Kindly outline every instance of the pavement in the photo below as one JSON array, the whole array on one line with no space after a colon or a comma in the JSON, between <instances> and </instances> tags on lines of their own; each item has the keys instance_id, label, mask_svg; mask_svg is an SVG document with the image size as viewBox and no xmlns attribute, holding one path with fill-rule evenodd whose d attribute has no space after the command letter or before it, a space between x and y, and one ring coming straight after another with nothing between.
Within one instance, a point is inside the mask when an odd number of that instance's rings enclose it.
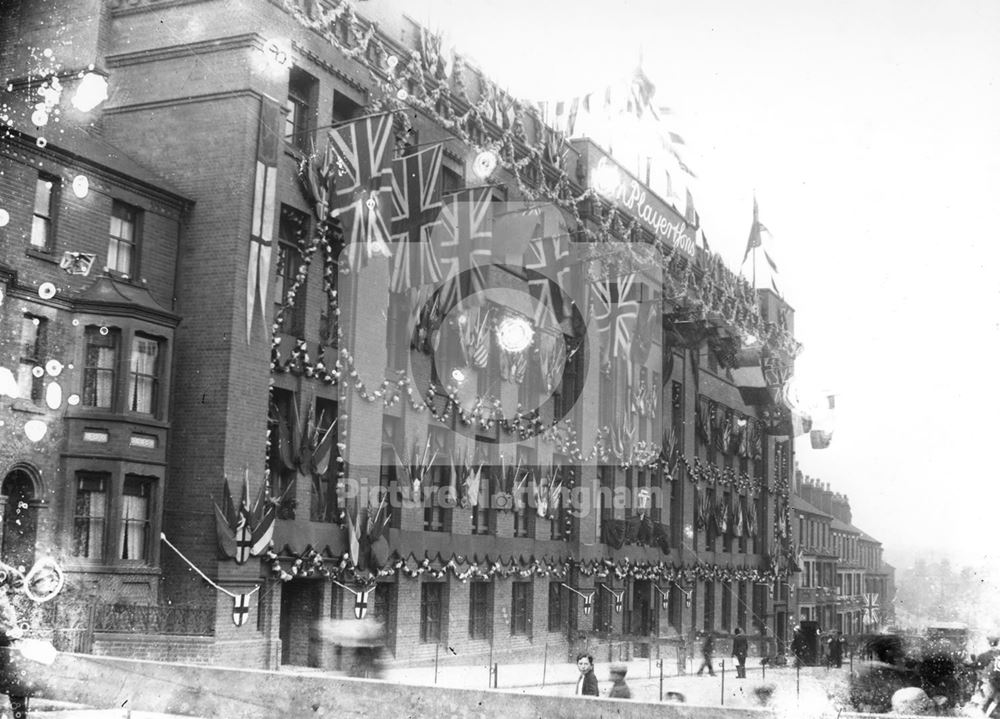
<instances>
[{"instance_id":1,"label":"pavement","mask_svg":"<svg viewBox=\"0 0 1000 719\"><path fill-rule=\"evenodd\" d=\"M844 692L851 669L846 665L840 669L828 669L824 667L803 667L798 672L792 667L761 667L759 660L747 662L747 678L737 679L734 665L727 659L724 672L719 660L714 661L716 676L690 674L678 675L673 657L665 661L661 690L660 668L655 658L618 662L628 667L626 679L634 700L657 702L680 695L687 704L706 706L757 707L787 708L789 716L812 715L824 710L836 712L839 707L836 698ZM578 673L575 663L549 663L502 665L498 667L497 688L539 694L568 696L574 694ZM486 664L478 666L444 667L438 668L436 682L433 667L397 668L385 670L384 680L400 683L472 688L487 688L490 673ZM610 689L609 663L598 661L595 668L602 696Z\"/></svg>"}]
</instances>

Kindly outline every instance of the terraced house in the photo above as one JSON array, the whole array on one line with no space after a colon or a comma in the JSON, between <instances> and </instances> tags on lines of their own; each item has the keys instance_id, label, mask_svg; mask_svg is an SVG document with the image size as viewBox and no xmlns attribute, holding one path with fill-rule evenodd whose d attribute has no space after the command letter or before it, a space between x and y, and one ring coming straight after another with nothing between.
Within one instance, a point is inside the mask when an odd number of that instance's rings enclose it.
<instances>
[{"instance_id":1,"label":"terraced house","mask_svg":"<svg viewBox=\"0 0 1000 719\"><path fill-rule=\"evenodd\" d=\"M0 358L12 383L3 395L4 557L53 552L68 572L70 589L40 621L92 651L270 667L288 663L337 669L339 658L315 628L320 620L371 616L384 624L388 653L397 663L431 661L444 645L463 657L538 658L589 649L601 658L657 654L698 630L745 630L758 653L773 654L796 611L785 590L794 567L790 497L794 429L780 390L794 368L793 310L770 290L754 290L705 248L691 197L677 198L678 170L660 150L609 146L593 118L603 111L645 122L654 116L651 85L640 70L613 89L545 108L512 97L394 3L255 0L83 2L53 6L4 0L3 58L9 126L2 141ZM83 112L69 100L88 72L107 84L107 98ZM39 124L37 97L62 89ZM35 537L9 517L25 510ZM70 611L87 595L89 612Z\"/></svg>"}]
</instances>

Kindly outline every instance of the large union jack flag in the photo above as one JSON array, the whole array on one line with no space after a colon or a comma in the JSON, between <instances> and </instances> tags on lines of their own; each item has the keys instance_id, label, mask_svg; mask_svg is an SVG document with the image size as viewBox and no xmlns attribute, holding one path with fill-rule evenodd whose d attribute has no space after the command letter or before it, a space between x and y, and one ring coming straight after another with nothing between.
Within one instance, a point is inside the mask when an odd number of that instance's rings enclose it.
<instances>
[{"instance_id":1,"label":"large union jack flag","mask_svg":"<svg viewBox=\"0 0 1000 719\"><path fill-rule=\"evenodd\" d=\"M635 273L612 280L600 280L593 284L594 307L593 314L601 339L601 353L603 362L620 357L628 360L639 308L638 295L638 286L635 282Z\"/></svg>"},{"instance_id":2,"label":"large union jack flag","mask_svg":"<svg viewBox=\"0 0 1000 719\"><path fill-rule=\"evenodd\" d=\"M485 288L485 269L491 260L492 220L492 187L475 187L461 190L445 198L442 203L440 221L432 234L432 242L442 270L442 279L447 281L440 290L439 301L443 317L464 298L474 295Z\"/></svg>"},{"instance_id":3,"label":"large union jack flag","mask_svg":"<svg viewBox=\"0 0 1000 719\"><path fill-rule=\"evenodd\" d=\"M424 149L420 152L392 161L392 187L393 207L392 224L393 256L389 290L396 293L425 284L437 284L442 278L442 272L431 239L441 211L441 170L443 146L439 144Z\"/></svg>"},{"instance_id":4,"label":"large union jack flag","mask_svg":"<svg viewBox=\"0 0 1000 719\"><path fill-rule=\"evenodd\" d=\"M879 595L874 593L867 593L863 595L864 605L863 611L865 623L873 625L878 623L879 619Z\"/></svg>"},{"instance_id":5,"label":"large union jack flag","mask_svg":"<svg viewBox=\"0 0 1000 719\"><path fill-rule=\"evenodd\" d=\"M392 212L391 183L391 153L390 140L393 135L393 121L390 113L383 113L340 125L329 130L326 154L321 166L326 173L327 197L330 218L339 217L348 253L348 261L351 269L358 270L375 254L389 257L390 221Z\"/></svg>"}]
</instances>

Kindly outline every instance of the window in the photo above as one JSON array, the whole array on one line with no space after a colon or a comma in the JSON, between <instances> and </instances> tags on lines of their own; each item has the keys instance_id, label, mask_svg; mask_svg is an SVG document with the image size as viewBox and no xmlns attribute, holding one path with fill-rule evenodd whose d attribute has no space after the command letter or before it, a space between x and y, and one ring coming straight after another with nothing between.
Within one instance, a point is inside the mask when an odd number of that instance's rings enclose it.
<instances>
[{"instance_id":1,"label":"window","mask_svg":"<svg viewBox=\"0 0 1000 719\"><path fill-rule=\"evenodd\" d=\"M737 626L747 632L747 594L745 582L741 581L737 583Z\"/></svg>"},{"instance_id":2,"label":"window","mask_svg":"<svg viewBox=\"0 0 1000 719\"><path fill-rule=\"evenodd\" d=\"M112 205L110 222L107 266L110 270L127 275L132 274L135 268L138 242L138 226L140 211L136 208L123 202L115 200Z\"/></svg>"},{"instance_id":3,"label":"window","mask_svg":"<svg viewBox=\"0 0 1000 719\"><path fill-rule=\"evenodd\" d=\"M313 132L315 128L316 100L318 85L318 80L300 68L292 67L289 74L288 100L285 130L286 141L299 150L309 153L313 151Z\"/></svg>"},{"instance_id":4,"label":"window","mask_svg":"<svg viewBox=\"0 0 1000 719\"><path fill-rule=\"evenodd\" d=\"M137 334L134 339L130 363L130 373L128 395L128 406L130 411L153 415L157 414L159 389L160 361L162 342L157 339Z\"/></svg>"},{"instance_id":5,"label":"window","mask_svg":"<svg viewBox=\"0 0 1000 719\"><path fill-rule=\"evenodd\" d=\"M73 556L87 559L102 560L104 556L104 534L107 511L109 475L104 473L91 473L79 472L77 476L77 491L74 511Z\"/></svg>"},{"instance_id":6,"label":"window","mask_svg":"<svg viewBox=\"0 0 1000 719\"><path fill-rule=\"evenodd\" d=\"M344 93L340 91L335 91L332 105L331 124L337 124L358 118L364 114L364 108Z\"/></svg>"},{"instance_id":7,"label":"window","mask_svg":"<svg viewBox=\"0 0 1000 719\"><path fill-rule=\"evenodd\" d=\"M532 484L541 481L540 471L534 466L535 460L535 454L533 450L527 448L517 447L517 459L514 464L531 473L525 481L520 491L520 508L515 507L513 512L514 522L514 536L526 538L534 536L536 507L532 507L528 501L528 493L533 491ZM509 477L503 479L503 482L511 481ZM547 492L548 486L542 488ZM511 473L514 469L508 469Z\"/></svg>"},{"instance_id":8,"label":"window","mask_svg":"<svg viewBox=\"0 0 1000 719\"><path fill-rule=\"evenodd\" d=\"M430 437L430 454L437 458L428 472L425 489L424 520L423 530L438 532L450 531L450 509L445 500L445 489L452 481L450 461L452 454L450 443L452 435L449 431L435 427L429 429Z\"/></svg>"},{"instance_id":9,"label":"window","mask_svg":"<svg viewBox=\"0 0 1000 719\"><path fill-rule=\"evenodd\" d=\"M491 583L483 581L470 582L469 633L470 639L489 639L490 621L491 617L489 604Z\"/></svg>"},{"instance_id":10,"label":"window","mask_svg":"<svg viewBox=\"0 0 1000 719\"><path fill-rule=\"evenodd\" d=\"M732 544L733 533L731 524L735 521L734 517L729 516L727 530L723 535L723 552L731 553L733 548ZM727 492L723 492L723 502L726 512L729 512L732 505L731 493Z\"/></svg>"},{"instance_id":11,"label":"window","mask_svg":"<svg viewBox=\"0 0 1000 719\"><path fill-rule=\"evenodd\" d=\"M113 408L115 377L118 360L119 330L114 328L89 326L85 330L85 353L82 402L84 406L108 409Z\"/></svg>"},{"instance_id":12,"label":"window","mask_svg":"<svg viewBox=\"0 0 1000 719\"><path fill-rule=\"evenodd\" d=\"M564 617L563 588L560 582L550 582L548 595L548 623L547 627L548 631L553 632L561 631L564 627L565 622Z\"/></svg>"},{"instance_id":13,"label":"window","mask_svg":"<svg viewBox=\"0 0 1000 719\"><path fill-rule=\"evenodd\" d=\"M282 332L299 336L304 335L304 324L306 300L306 285L304 281L296 287L296 278L302 266L301 245L304 241L308 226L308 215L282 204L280 214L274 294L275 310L275 318L281 317L280 328ZM294 289L295 294L289 304L287 295Z\"/></svg>"},{"instance_id":14,"label":"window","mask_svg":"<svg viewBox=\"0 0 1000 719\"><path fill-rule=\"evenodd\" d=\"M57 203L57 196L59 185L59 180L52 176L41 174L37 178L36 183L30 245L45 252L51 252L54 244L54 209Z\"/></svg>"},{"instance_id":15,"label":"window","mask_svg":"<svg viewBox=\"0 0 1000 719\"><path fill-rule=\"evenodd\" d=\"M338 405L336 401L321 397L315 397L315 434L317 445L325 448L317 458L319 462L313 473L310 488L310 521L334 522L339 514L335 489L338 470L341 466L337 459L339 455L338 442L338 430L334 424L338 417Z\"/></svg>"},{"instance_id":16,"label":"window","mask_svg":"<svg viewBox=\"0 0 1000 719\"><path fill-rule=\"evenodd\" d=\"M530 582L512 582L511 635L525 635L529 633L530 619Z\"/></svg>"},{"instance_id":17,"label":"window","mask_svg":"<svg viewBox=\"0 0 1000 719\"><path fill-rule=\"evenodd\" d=\"M119 558L125 560L149 561L151 506L152 489L155 480L147 477L126 475L122 491L121 528L119 536Z\"/></svg>"},{"instance_id":18,"label":"window","mask_svg":"<svg viewBox=\"0 0 1000 719\"><path fill-rule=\"evenodd\" d=\"M436 642L442 639L441 631L443 583L424 583L421 588L420 627L420 638L422 642Z\"/></svg>"},{"instance_id":19,"label":"window","mask_svg":"<svg viewBox=\"0 0 1000 719\"><path fill-rule=\"evenodd\" d=\"M294 486L296 474L289 435L296 430L294 423L296 397L291 391L273 387L269 407L268 425L270 440L271 496L279 501L277 513L279 519L295 519L295 503L287 500L294 497Z\"/></svg>"},{"instance_id":20,"label":"window","mask_svg":"<svg viewBox=\"0 0 1000 719\"><path fill-rule=\"evenodd\" d=\"M383 416L380 474L380 492L385 493L388 498L386 502L390 518L390 527L398 529L400 517L400 497L399 493L396 454L402 457L403 453L399 447L399 419L389 416Z\"/></svg>"},{"instance_id":21,"label":"window","mask_svg":"<svg viewBox=\"0 0 1000 719\"><path fill-rule=\"evenodd\" d=\"M37 403L41 401L44 375L41 371L46 351L47 329L47 319L28 314L24 314L22 318L21 335L20 363L18 369L18 381L19 395Z\"/></svg>"}]
</instances>

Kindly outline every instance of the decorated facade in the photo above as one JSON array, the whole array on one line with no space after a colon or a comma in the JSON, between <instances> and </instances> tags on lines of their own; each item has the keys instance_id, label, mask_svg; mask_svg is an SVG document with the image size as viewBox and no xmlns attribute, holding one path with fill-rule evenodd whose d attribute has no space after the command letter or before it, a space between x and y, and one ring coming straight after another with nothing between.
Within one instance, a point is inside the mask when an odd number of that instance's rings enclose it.
<instances>
[{"instance_id":1,"label":"decorated facade","mask_svg":"<svg viewBox=\"0 0 1000 719\"><path fill-rule=\"evenodd\" d=\"M773 653L793 611L783 587L797 569L790 500L796 422L783 393L797 353L791 308L770 290L756 290L704 248L690 196L684 211L596 142L543 122L540 108L511 96L393 3L307 2L190 2L82 3L74 11L74 61L106 75L110 97L75 126L145 170L130 175L142 191L125 212L109 188L78 241L65 230L77 204L63 192L40 212L31 153L77 158L60 131L46 135L28 121L5 139L5 161L22 167L1 177L14 200L3 228L6 346L23 346L12 330L24 313L39 312L68 337L65 350L21 355L29 373L51 357L77 369L82 408L43 408L54 460L43 460L21 414L9 414L17 439L0 445L2 470L50 478L47 541L66 559L68 590L114 577L102 599L132 618L190 610L186 645L199 660L337 667L337 655L315 628L326 619L373 618L383 625L386 648L396 662L431 661L444 645L468 661L590 651L646 655L701 630L745 630L759 653ZM54 254L94 255L89 275L62 268L33 250L33 225L55 217ZM25 65L68 18L37 19L23 8L14 25L35 28L28 39L5 38ZM102 538L124 562L68 562L84 535ZM651 107L651 89L637 72L626 111ZM126 223L138 270L121 270L121 242ZM137 640L130 651L165 657L168 643ZM7 103L30 116L30 80ZM141 391L152 380L158 403L151 418ZM126 590L134 573L148 579L149 592ZM46 298L36 286L50 275L58 292ZM136 496L131 476L155 478ZM143 551L134 550L141 510ZM52 172L72 184L70 165ZM161 619L149 636L170 633Z\"/></svg>"}]
</instances>

